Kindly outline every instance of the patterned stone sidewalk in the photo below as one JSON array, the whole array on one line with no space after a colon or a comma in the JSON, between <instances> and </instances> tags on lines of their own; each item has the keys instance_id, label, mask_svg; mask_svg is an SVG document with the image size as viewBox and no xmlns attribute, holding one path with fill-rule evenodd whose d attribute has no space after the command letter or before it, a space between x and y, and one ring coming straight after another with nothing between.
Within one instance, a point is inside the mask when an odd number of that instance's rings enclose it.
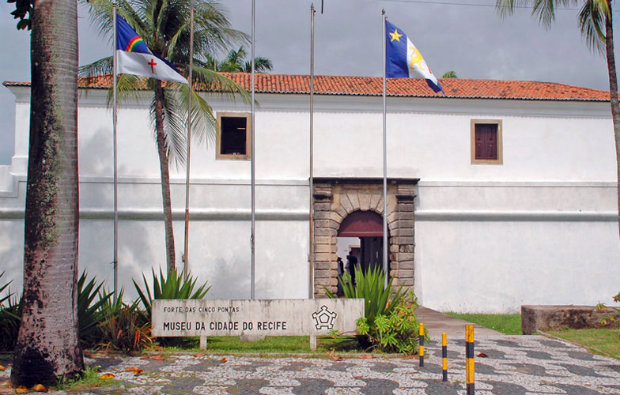
<instances>
[{"instance_id":1,"label":"patterned stone sidewalk","mask_svg":"<svg viewBox=\"0 0 620 395\"><path fill-rule=\"evenodd\" d=\"M432 342L426 346L425 368L420 368L418 359L374 356L368 358L352 355L339 360L301 356L287 357L254 357L234 355L195 355L181 354L170 356L163 360L134 357L99 357L87 360L90 365L101 365L101 371L111 373L124 384L119 388L96 388L89 393L178 394L186 393L207 394L457 394L465 394L464 341L449 339L449 382L441 382L441 356L439 344ZM482 339L476 342L475 355L487 355L476 357L476 394L569 394L580 395L603 394L620 394L620 361L591 354L574 345L540 336L501 336ZM126 368L140 368L144 372L137 377ZM8 377L7 372L0 372L0 379Z\"/></svg>"}]
</instances>

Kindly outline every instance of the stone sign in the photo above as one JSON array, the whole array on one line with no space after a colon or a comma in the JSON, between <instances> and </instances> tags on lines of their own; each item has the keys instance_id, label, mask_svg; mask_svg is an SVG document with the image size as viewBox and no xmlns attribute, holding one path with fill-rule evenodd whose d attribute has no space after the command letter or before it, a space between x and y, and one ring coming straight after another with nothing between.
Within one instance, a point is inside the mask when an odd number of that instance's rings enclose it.
<instances>
[{"instance_id":1,"label":"stone sign","mask_svg":"<svg viewBox=\"0 0 620 395\"><path fill-rule=\"evenodd\" d=\"M157 337L208 336L237 336L248 335L271 336L315 336L326 335L333 330L343 332L356 333L356 320L364 316L364 299L294 299L272 300L186 299L184 300L154 300L152 306L152 325L153 335Z\"/></svg>"}]
</instances>

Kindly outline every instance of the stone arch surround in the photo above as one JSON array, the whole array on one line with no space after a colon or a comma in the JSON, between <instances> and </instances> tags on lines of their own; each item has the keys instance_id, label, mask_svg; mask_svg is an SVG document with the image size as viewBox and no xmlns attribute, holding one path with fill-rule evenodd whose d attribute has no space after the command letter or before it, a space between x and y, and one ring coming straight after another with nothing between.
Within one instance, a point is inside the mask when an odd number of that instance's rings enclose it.
<instances>
[{"instance_id":1,"label":"stone arch surround","mask_svg":"<svg viewBox=\"0 0 620 395\"><path fill-rule=\"evenodd\" d=\"M325 287L335 294L337 289L337 234L343 220L351 213L357 211L374 211L383 216L383 178L314 178L313 204L314 212L314 265L313 276L315 297L325 297ZM394 279L393 285L414 288L414 205L415 191L418 179L388 179L387 190L387 220L390 237L388 241L390 268L390 277Z\"/></svg>"}]
</instances>

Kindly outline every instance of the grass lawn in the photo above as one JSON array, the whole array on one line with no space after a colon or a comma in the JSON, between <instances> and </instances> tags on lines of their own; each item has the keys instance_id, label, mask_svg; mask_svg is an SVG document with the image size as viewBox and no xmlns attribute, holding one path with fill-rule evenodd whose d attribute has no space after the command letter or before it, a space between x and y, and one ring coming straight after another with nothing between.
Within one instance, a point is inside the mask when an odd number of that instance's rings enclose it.
<instances>
[{"instance_id":1,"label":"grass lawn","mask_svg":"<svg viewBox=\"0 0 620 395\"><path fill-rule=\"evenodd\" d=\"M447 314L453 317L461 319L509 335L518 335L522 334L521 325L521 314L467 314L453 313L449 312Z\"/></svg>"},{"instance_id":2,"label":"grass lawn","mask_svg":"<svg viewBox=\"0 0 620 395\"><path fill-rule=\"evenodd\" d=\"M324 353L333 351L340 352L352 352L363 353L364 351L356 348L358 342L353 338L341 338L321 337L317 338L317 351L310 351L309 336L267 336L265 339L256 341L243 341L238 337L233 336L227 337L215 337L207 337L207 350L211 352L236 353L234 352L247 353ZM166 346L165 351L184 351L199 352L199 338L193 338L178 347Z\"/></svg>"},{"instance_id":3,"label":"grass lawn","mask_svg":"<svg viewBox=\"0 0 620 395\"><path fill-rule=\"evenodd\" d=\"M602 328L598 329L566 329L555 331L548 331L549 334L583 346L594 353L609 356L620 359L620 330L616 329L607 329Z\"/></svg>"}]
</instances>

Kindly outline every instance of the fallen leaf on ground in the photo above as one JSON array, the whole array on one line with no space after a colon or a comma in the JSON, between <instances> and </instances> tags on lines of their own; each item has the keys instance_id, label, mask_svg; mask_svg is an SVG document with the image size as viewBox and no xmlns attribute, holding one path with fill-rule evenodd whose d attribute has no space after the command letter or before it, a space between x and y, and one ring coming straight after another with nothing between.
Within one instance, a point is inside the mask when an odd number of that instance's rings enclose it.
<instances>
[{"instance_id":1,"label":"fallen leaf on ground","mask_svg":"<svg viewBox=\"0 0 620 395\"><path fill-rule=\"evenodd\" d=\"M336 354L334 349L332 349L329 354L329 358L334 361L340 361L344 359Z\"/></svg>"},{"instance_id":2,"label":"fallen leaf on ground","mask_svg":"<svg viewBox=\"0 0 620 395\"><path fill-rule=\"evenodd\" d=\"M40 384L36 384L36 385L32 387L32 391L33 390L37 392L48 392L47 388L44 385Z\"/></svg>"},{"instance_id":3,"label":"fallen leaf on ground","mask_svg":"<svg viewBox=\"0 0 620 395\"><path fill-rule=\"evenodd\" d=\"M140 374L144 371L140 368L136 367L129 367L124 370L127 372L133 372L135 376L141 375Z\"/></svg>"},{"instance_id":4,"label":"fallen leaf on ground","mask_svg":"<svg viewBox=\"0 0 620 395\"><path fill-rule=\"evenodd\" d=\"M194 354L194 357L201 357L205 356L205 354L199 353L198 354Z\"/></svg>"},{"instance_id":5,"label":"fallen leaf on ground","mask_svg":"<svg viewBox=\"0 0 620 395\"><path fill-rule=\"evenodd\" d=\"M373 358L372 355L361 355L357 357L360 359L371 359Z\"/></svg>"},{"instance_id":6,"label":"fallen leaf on ground","mask_svg":"<svg viewBox=\"0 0 620 395\"><path fill-rule=\"evenodd\" d=\"M157 360L162 361L165 359L161 356L157 355L151 357L152 360Z\"/></svg>"},{"instance_id":7,"label":"fallen leaf on ground","mask_svg":"<svg viewBox=\"0 0 620 395\"><path fill-rule=\"evenodd\" d=\"M151 358L148 356L144 356L140 358L143 360L146 360Z\"/></svg>"},{"instance_id":8,"label":"fallen leaf on ground","mask_svg":"<svg viewBox=\"0 0 620 395\"><path fill-rule=\"evenodd\" d=\"M24 386L18 386L15 390L16 393L27 393L29 392L27 388Z\"/></svg>"},{"instance_id":9,"label":"fallen leaf on ground","mask_svg":"<svg viewBox=\"0 0 620 395\"><path fill-rule=\"evenodd\" d=\"M486 358L488 358L488 355L484 353L483 354L482 352L478 354L477 357Z\"/></svg>"},{"instance_id":10,"label":"fallen leaf on ground","mask_svg":"<svg viewBox=\"0 0 620 395\"><path fill-rule=\"evenodd\" d=\"M105 379L111 379L115 377L113 374L109 373L105 373L100 376L100 378Z\"/></svg>"},{"instance_id":11,"label":"fallen leaf on ground","mask_svg":"<svg viewBox=\"0 0 620 395\"><path fill-rule=\"evenodd\" d=\"M222 358L220 361L220 362L225 363L227 362L227 359L226 358Z\"/></svg>"}]
</instances>

